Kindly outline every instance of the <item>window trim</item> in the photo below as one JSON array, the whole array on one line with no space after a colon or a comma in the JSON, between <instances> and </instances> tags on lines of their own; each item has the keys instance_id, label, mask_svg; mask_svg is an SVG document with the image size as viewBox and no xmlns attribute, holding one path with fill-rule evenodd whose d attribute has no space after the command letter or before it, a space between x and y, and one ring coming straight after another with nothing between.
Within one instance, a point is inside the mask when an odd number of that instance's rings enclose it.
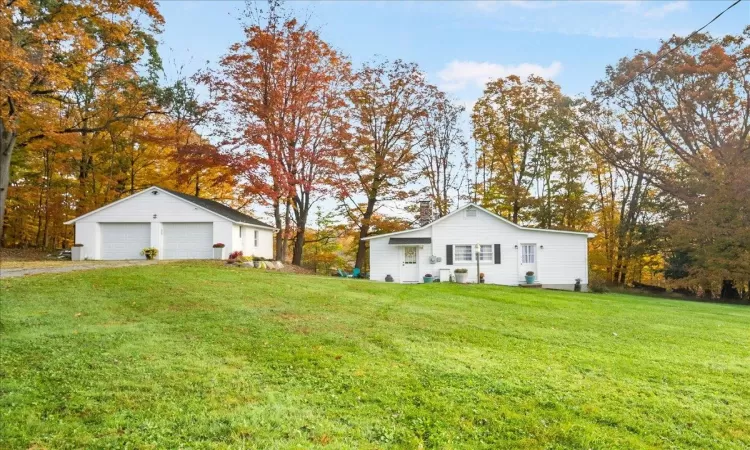
<instances>
[{"instance_id":1,"label":"window trim","mask_svg":"<svg viewBox=\"0 0 750 450\"><path fill-rule=\"evenodd\" d=\"M477 261L475 248L474 248L476 244L452 244L453 261L453 265L470 264L476 264ZM488 258L478 260L481 264L495 264L495 249L494 244L486 244L480 243L480 246L485 247L489 247L490 250ZM457 258L458 253L456 249L460 247L470 247L471 251L471 256L469 260ZM480 257L481 259L481 249L480 251Z\"/></svg>"}]
</instances>

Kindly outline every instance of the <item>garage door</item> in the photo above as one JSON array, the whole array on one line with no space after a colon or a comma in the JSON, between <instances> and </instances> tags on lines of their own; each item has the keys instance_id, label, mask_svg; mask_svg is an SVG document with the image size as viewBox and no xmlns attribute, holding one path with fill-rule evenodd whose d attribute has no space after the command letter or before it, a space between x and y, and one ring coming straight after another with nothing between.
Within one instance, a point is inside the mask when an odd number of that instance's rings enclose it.
<instances>
[{"instance_id":1,"label":"garage door","mask_svg":"<svg viewBox=\"0 0 750 450\"><path fill-rule=\"evenodd\" d=\"M150 223L101 223L101 258L107 260L146 259L140 253L143 248L150 247Z\"/></svg>"},{"instance_id":2,"label":"garage door","mask_svg":"<svg viewBox=\"0 0 750 450\"><path fill-rule=\"evenodd\" d=\"M213 223L163 223L164 249L163 259L211 259L213 254Z\"/></svg>"}]
</instances>

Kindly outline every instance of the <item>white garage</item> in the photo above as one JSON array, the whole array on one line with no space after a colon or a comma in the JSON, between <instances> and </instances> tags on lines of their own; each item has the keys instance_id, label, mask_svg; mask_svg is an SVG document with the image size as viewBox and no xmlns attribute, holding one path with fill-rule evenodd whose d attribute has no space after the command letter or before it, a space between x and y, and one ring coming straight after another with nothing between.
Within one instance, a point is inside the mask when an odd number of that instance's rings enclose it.
<instances>
[{"instance_id":1,"label":"white garage","mask_svg":"<svg viewBox=\"0 0 750 450\"><path fill-rule=\"evenodd\" d=\"M163 259L211 259L213 253L212 249L213 241L213 223L210 222L206 223L163 223L164 252Z\"/></svg>"},{"instance_id":2,"label":"white garage","mask_svg":"<svg viewBox=\"0 0 750 450\"><path fill-rule=\"evenodd\" d=\"M110 260L145 259L141 252L146 248L157 248L157 259L198 259L227 258L232 252L242 251L244 255L273 258L273 239L275 228L215 200L198 197L159 187L151 187L66 222L75 225L75 240L78 259ZM224 244L223 250L214 250L214 244Z\"/></svg>"},{"instance_id":3,"label":"white garage","mask_svg":"<svg viewBox=\"0 0 750 450\"><path fill-rule=\"evenodd\" d=\"M143 248L150 246L150 229L151 227L149 223L103 223L101 226L101 259L108 260L117 260L144 259L140 252Z\"/></svg>"}]
</instances>

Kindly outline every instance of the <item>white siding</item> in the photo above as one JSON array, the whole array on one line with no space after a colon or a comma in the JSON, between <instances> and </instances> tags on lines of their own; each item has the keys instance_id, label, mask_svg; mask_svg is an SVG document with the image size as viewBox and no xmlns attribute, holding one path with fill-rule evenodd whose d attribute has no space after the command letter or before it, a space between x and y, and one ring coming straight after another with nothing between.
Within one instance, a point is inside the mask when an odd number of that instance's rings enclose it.
<instances>
[{"instance_id":1,"label":"white siding","mask_svg":"<svg viewBox=\"0 0 750 450\"><path fill-rule=\"evenodd\" d=\"M90 259L101 259L101 223L131 223L135 222L150 223L150 246L160 249L158 259L164 256L164 243L162 222L177 223L191 223L200 222L213 224L212 245L220 242L226 244L226 255L235 250L243 250L243 245L239 238L239 227L231 222L181 199L164 192L155 195L149 190L140 194L133 196L80 219L75 224L76 243L83 244L83 257ZM254 249L248 253L269 258L273 256L273 231L263 228L258 250Z\"/></svg>"},{"instance_id":2,"label":"white siding","mask_svg":"<svg viewBox=\"0 0 750 450\"><path fill-rule=\"evenodd\" d=\"M273 232L267 229L257 228L250 226L242 226L242 240L239 241L244 255L249 256L257 256L265 258L273 258ZM258 235L257 247L255 244L255 235L256 231Z\"/></svg>"},{"instance_id":3,"label":"white siding","mask_svg":"<svg viewBox=\"0 0 750 450\"><path fill-rule=\"evenodd\" d=\"M384 281L387 274L394 278L394 282L401 283L400 269L401 270L402 247L394 245L388 245L389 237L377 238L370 240L370 280ZM421 276L433 270L434 266L429 263L429 257L431 254L431 246L428 244L419 249L418 269ZM399 238L416 237L431 237L431 228L427 229L415 230L411 232L398 235Z\"/></svg>"},{"instance_id":4,"label":"white siding","mask_svg":"<svg viewBox=\"0 0 750 450\"><path fill-rule=\"evenodd\" d=\"M524 274L519 269L521 243L537 244L537 281L545 285L572 286L577 278L581 278L584 285L588 283L587 236L583 234L558 233L546 230L532 230L520 229L478 209L475 217L470 217L461 211L426 228L399 235L396 237L432 237L432 244L424 246L420 253L420 272L437 275L440 268L449 268L451 272L459 267L467 267L469 282L477 282L476 262L454 262L452 266L447 266L446 245L501 244L501 264L481 261L479 270L485 274L486 283L495 284L516 285L524 281ZM389 244L387 237L370 239L370 276L372 280L383 281L386 275L391 274L399 283L400 248ZM431 264L429 258L431 254L442 259L442 262Z\"/></svg>"}]
</instances>

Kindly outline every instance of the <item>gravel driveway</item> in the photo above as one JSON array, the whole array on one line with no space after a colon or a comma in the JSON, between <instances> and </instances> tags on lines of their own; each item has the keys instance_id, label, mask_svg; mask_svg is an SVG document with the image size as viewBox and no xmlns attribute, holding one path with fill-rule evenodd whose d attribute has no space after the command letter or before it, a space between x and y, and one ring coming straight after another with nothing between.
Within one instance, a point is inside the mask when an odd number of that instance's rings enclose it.
<instances>
[{"instance_id":1,"label":"gravel driveway","mask_svg":"<svg viewBox=\"0 0 750 450\"><path fill-rule=\"evenodd\" d=\"M133 266L139 266L156 264L160 261L148 260L126 260L124 261L93 261L71 262L67 265L62 266L30 268L13 268L5 269L0 266L0 278L8 278L51 273L65 273L75 271L88 270L106 268Z\"/></svg>"}]
</instances>

